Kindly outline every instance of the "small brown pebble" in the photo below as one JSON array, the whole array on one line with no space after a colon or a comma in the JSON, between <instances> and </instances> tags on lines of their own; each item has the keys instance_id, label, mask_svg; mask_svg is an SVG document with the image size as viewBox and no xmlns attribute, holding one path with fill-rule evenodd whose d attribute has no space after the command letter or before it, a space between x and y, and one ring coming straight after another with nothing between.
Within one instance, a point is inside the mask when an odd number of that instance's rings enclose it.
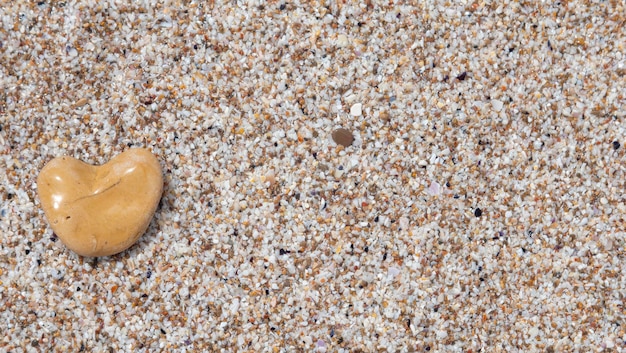
<instances>
[{"instance_id":1,"label":"small brown pebble","mask_svg":"<svg viewBox=\"0 0 626 353\"><path fill-rule=\"evenodd\" d=\"M346 147L350 146L353 142L354 141L354 137L352 133L348 130L344 128L339 128L334 131L333 130L332 137L333 141L340 145Z\"/></svg>"}]
</instances>

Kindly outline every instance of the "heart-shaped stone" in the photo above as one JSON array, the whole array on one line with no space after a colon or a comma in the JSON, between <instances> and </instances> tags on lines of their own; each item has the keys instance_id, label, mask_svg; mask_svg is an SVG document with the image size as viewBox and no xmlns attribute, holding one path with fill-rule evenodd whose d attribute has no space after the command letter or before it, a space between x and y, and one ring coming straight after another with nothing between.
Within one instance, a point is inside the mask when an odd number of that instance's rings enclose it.
<instances>
[{"instance_id":1,"label":"heart-shaped stone","mask_svg":"<svg viewBox=\"0 0 626 353\"><path fill-rule=\"evenodd\" d=\"M71 157L64 156L53 159L42 169L37 180L38 194L46 217L52 229L67 247L82 256L107 256L122 252L134 244L147 228L158 205L163 189L163 178L159 163L155 156L145 148L132 148L115 157L103 166L93 166Z\"/></svg>"}]
</instances>

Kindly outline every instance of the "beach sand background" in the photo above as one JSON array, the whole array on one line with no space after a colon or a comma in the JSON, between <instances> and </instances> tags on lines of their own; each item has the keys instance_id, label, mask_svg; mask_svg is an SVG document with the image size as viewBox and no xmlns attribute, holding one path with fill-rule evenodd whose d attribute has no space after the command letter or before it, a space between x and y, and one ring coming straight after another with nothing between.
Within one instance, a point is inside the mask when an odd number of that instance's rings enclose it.
<instances>
[{"instance_id":1,"label":"beach sand background","mask_svg":"<svg viewBox=\"0 0 626 353\"><path fill-rule=\"evenodd\" d=\"M0 350L7 352L517 352L626 351L625 171L626 11L624 1L336 1L1 1L0 13ZM55 156L68 155L99 165L130 147L147 147L159 158L165 178L164 194L149 229L129 251L106 258L82 258L66 249L47 224L37 196L36 177L43 166ZM349 147L338 146L331 137L337 127L349 130L356 140Z\"/></svg>"}]
</instances>

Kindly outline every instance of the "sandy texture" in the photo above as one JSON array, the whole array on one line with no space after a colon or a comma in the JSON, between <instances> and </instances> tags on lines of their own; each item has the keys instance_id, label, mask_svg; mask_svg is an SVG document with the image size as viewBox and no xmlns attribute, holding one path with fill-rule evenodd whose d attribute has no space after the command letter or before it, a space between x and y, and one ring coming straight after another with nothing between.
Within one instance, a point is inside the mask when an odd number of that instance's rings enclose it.
<instances>
[{"instance_id":1,"label":"sandy texture","mask_svg":"<svg viewBox=\"0 0 626 353\"><path fill-rule=\"evenodd\" d=\"M386 1L191 2L179 1L0 1L0 351L119 352L381 352L551 352L626 351L626 187L626 97L626 9L623 1L469 2L431 2L409 5ZM146 234L127 252L108 258L81 258L63 247L47 225L36 194L38 172L52 158L65 154L99 165L131 146L149 147L159 159L165 175L164 197ZM338 146L330 136L339 127L349 129L356 139L349 147Z\"/></svg>"}]
</instances>

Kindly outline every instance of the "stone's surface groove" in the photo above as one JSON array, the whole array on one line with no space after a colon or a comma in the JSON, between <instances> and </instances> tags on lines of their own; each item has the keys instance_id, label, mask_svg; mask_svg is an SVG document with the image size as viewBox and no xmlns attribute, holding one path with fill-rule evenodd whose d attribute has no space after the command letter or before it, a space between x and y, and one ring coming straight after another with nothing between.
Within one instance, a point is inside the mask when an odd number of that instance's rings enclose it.
<instances>
[{"instance_id":1,"label":"stone's surface groove","mask_svg":"<svg viewBox=\"0 0 626 353\"><path fill-rule=\"evenodd\" d=\"M134 148L126 151L102 166L93 166L71 157L64 156L53 159L41 171L37 180L39 198L47 219L53 230L68 248L83 256L108 256L124 251L136 242L148 227L162 194L163 180L161 169L158 161L152 153L142 148Z\"/></svg>"}]
</instances>

